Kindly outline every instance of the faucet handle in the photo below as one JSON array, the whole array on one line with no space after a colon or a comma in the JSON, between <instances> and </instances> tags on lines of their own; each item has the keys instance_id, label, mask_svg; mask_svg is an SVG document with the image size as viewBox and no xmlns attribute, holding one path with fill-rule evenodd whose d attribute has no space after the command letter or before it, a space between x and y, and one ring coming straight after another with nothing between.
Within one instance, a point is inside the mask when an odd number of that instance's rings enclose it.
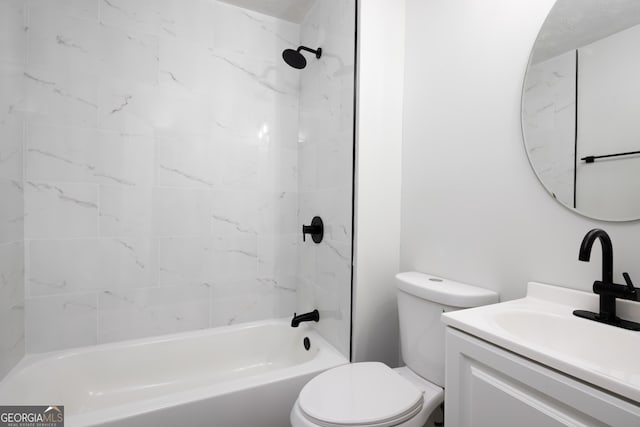
<instances>
[{"instance_id":1,"label":"faucet handle","mask_svg":"<svg viewBox=\"0 0 640 427\"><path fill-rule=\"evenodd\" d=\"M302 228L303 238L303 242L306 241L306 234L310 234L314 243L319 244L323 239L324 231L324 227L323 222L321 218L315 215L312 220L310 225L303 225Z\"/></svg>"},{"instance_id":2,"label":"faucet handle","mask_svg":"<svg viewBox=\"0 0 640 427\"><path fill-rule=\"evenodd\" d=\"M625 281L628 289L633 292L634 291L636 290L631 280L630 276L627 272L623 272L622 274Z\"/></svg>"}]
</instances>

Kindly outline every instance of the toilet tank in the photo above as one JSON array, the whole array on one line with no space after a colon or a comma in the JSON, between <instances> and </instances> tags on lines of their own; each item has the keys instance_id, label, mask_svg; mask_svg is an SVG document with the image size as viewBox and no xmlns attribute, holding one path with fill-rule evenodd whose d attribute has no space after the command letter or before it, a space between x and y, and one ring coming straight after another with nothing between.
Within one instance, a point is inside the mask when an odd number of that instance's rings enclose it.
<instances>
[{"instance_id":1,"label":"toilet tank","mask_svg":"<svg viewBox=\"0 0 640 427\"><path fill-rule=\"evenodd\" d=\"M441 313L495 303L499 300L498 294L489 290L417 272L404 272L396 275L398 309L399 315L399 326L402 358L407 367L420 376L437 385L444 387L444 346L445 326L441 320Z\"/></svg>"}]
</instances>

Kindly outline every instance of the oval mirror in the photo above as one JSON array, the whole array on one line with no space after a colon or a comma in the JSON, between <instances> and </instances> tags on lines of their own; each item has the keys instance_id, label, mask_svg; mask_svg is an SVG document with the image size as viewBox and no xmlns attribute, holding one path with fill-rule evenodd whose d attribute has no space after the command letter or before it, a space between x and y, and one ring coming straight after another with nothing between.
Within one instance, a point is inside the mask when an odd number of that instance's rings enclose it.
<instances>
[{"instance_id":1,"label":"oval mirror","mask_svg":"<svg viewBox=\"0 0 640 427\"><path fill-rule=\"evenodd\" d=\"M522 102L522 124L525 146L531 165L542 184L557 201L583 215L600 220L617 221L640 219L640 0L557 0L543 26L533 47L524 83Z\"/></svg>"}]
</instances>

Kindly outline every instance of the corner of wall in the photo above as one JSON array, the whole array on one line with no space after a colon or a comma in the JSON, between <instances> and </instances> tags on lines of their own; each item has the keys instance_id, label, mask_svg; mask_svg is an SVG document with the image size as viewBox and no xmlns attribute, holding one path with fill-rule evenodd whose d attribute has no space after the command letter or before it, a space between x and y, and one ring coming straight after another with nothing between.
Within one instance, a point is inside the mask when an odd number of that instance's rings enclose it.
<instances>
[{"instance_id":1,"label":"corner of wall","mask_svg":"<svg viewBox=\"0 0 640 427\"><path fill-rule=\"evenodd\" d=\"M352 339L352 361L375 360L398 366L398 322L394 277L399 268L400 242L400 228L403 83L404 79L405 0L369 0L358 2L358 76L356 134L357 155L356 159L354 231L355 240Z\"/></svg>"}]
</instances>

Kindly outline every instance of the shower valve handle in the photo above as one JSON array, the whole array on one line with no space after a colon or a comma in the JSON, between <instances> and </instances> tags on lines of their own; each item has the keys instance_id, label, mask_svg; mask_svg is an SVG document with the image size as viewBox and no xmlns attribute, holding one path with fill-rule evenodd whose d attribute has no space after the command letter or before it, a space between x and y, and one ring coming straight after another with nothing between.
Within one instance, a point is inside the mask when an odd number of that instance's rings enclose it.
<instances>
[{"instance_id":1,"label":"shower valve handle","mask_svg":"<svg viewBox=\"0 0 640 427\"><path fill-rule=\"evenodd\" d=\"M324 229L323 222L321 218L316 215L312 220L311 225L303 225L302 228L303 237L303 241L306 241L306 234L311 234L312 239L315 243L319 243L323 240Z\"/></svg>"}]
</instances>

